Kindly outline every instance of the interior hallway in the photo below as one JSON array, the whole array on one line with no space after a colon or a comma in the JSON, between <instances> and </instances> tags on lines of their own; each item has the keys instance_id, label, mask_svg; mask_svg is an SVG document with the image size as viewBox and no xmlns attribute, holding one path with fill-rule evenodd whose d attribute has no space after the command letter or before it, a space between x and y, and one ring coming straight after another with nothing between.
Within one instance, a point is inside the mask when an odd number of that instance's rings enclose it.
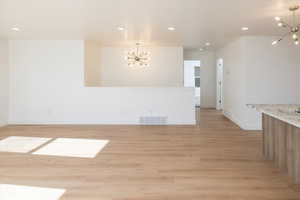
<instances>
[{"instance_id":1,"label":"interior hallway","mask_svg":"<svg viewBox=\"0 0 300 200\"><path fill-rule=\"evenodd\" d=\"M67 191L60 200L160 200L164 199L181 200L185 199L194 200L204 199L209 200L288 200L300 199L300 188L292 185L287 175L283 174L270 162L263 159L262 154L261 132L253 132L243 131L227 119L218 111L205 109L200 112L201 123L196 126L50 126L10 126L0 129L0 140L10 136L26 136L60 138L78 138L110 140L109 144L93 159L62 157L0 152L0 184L7 184L33 186L52 188L63 188Z\"/></svg>"}]
</instances>

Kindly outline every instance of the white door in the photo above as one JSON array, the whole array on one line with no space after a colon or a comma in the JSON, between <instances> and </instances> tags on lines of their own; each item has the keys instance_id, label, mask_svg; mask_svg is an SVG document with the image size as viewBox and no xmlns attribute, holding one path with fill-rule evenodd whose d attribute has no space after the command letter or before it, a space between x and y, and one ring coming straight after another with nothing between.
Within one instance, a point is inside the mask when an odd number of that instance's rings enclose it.
<instances>
[{"instance_id":1,"label":"white door","mask_svg":"<svg viewBox=\"0 0 300 200\"><path fill-rule=\"evenodd\" d=\"M217 110L223 110L223 59L218 59L217 62Z\"/></svg>"}]
</instances>

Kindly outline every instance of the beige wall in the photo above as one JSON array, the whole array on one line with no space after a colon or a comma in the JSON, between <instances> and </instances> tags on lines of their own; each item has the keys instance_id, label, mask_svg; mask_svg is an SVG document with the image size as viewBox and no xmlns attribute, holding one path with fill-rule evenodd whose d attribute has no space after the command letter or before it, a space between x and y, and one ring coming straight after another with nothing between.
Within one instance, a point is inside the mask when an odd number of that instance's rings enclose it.
<instances>
[{"instance_id":1,"label":"beige wall","mask_svg":"<svg viewBox=\"0 0 300 200\"><path fill-rule=\"evenodd\" d=\"M101 54L100 55L101 46L97 42L91 41L85 41L85 45L84 49L85 53L85 86L91 87L95 87L100 85L101 84L100 77Z\"/></svg>"},{"instance_id":2,"label":"beige wall","mask_svg":"<svg viewBox=\"0 0 300 200\"><path fill-rule=\"evenodd\" d=\"M201 52L197 50L185 50L184 53L184 60L200 60L201 62L201 77L200 81L201 91L201 107L210 108L215 108L216 106L216 61L215 54L213 51L209 51Z\"/></svg>"},{"instance_id":3,"label":"beige wall","mask_svg":"<svg viewBox=\"0 0 300 200\"><path fill-rule=\"evenodd\" d=\"M183 51L182 47L145 47L144 49L150 52L151 55L150 66L145 68L133 67L128 67L125 58L125 52L133 48L113 47L100 47L90 42L86 42L85 48L86 53L85 60L86 65L85 70L85 78L86 86L116 87L183 87Z\"/></svg>"}]
</instances>

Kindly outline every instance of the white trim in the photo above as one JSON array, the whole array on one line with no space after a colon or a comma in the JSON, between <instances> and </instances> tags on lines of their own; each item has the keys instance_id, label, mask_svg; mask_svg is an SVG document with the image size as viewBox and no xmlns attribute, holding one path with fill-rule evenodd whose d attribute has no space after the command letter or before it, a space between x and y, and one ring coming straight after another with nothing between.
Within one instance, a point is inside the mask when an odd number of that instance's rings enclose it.
<instances>
[{"instance_id":1,"label":"white trim","mask_svg":"<svg viewBox=\"0 0 300 200\"><path fill-rule=\"evenodd\" d=\"M231 113L224 110L223 113L225 117L229 119L229 120L233 122L237 125L242 129L243 129L243 125L242 121L232 115Z\"/></svg>"},{"instance_id":2,"label":"white trim","mask_svg":"<svg viewBox=\"0 0 300 200\"><path fill-rule=\"evenodd\" d=\"M7 126L9 124L4 123L0 123L0 128L3 127Z\"/></svg>"},{"instance_id":3,"label":"white trim","mask_svg":"<svg viewBox=\"0 0 300 200\"><path fill-rule=\"evenodd\" d=\"M224 86L223 88L224 72L223 74L224 67L223 60L222 58L218 58L216 62L216 109L219 110L223 110L223 104L224 100L223 95L224 95L223 90ZM221 69L220 71L220 66L223 67ZM219 83L219 82L221 82L221 87ZM221 103L219 102L221 99Z\"/></svg>"},{"instance_id":4,"label":"white trim","mask_svg":"<svg viewBox=\"0 0 300 200\"><path fill-rule=\"evenodd\" d=\"M143 125L144 127L144 124L140 124L139 122L78 122L74 121L64 122L46 122L28 121L10 121L8 125ZM179 122L181 123L175 122L168 122L165 124L160 124L157 126L175 125L173 126L188 125L196 125L196 119L195 121L191 123L189 122ZM152 126L156 126L158 125L154 125Z\"/></svg>"}]
</instances>

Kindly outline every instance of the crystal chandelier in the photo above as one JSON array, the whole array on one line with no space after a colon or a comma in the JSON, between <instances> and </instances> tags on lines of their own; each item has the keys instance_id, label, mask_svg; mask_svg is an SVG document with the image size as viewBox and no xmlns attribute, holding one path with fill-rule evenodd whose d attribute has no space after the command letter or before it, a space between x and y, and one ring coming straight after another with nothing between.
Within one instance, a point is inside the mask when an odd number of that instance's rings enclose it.
<instances>
[{"instance_id":1,"label":"crystal chandelier","mask_svg":"<svg viewBox=\"0 0 300 200\"><path fill-rule=\"evenodd\" d=\"M126 54L125 58L127 62L128 66L133 67L133 66L148 67L149 65L150 57L150 53L146 51L140 51L140 43L137 43L136 45L136 49L128 52L126 52Z\"/></svg>"},{"instance_id":2,"label":"crystal chandelier","mask_svg":"<svg viewBox=\"0 0 300 200\"><path fill-rule=\"evenodd\" d=\"M296 11L300 8L297 4L297 6L293 6L288 9L292 12L292 18L291 23L288 23L284 21L279 17L275 17L275 19L278 23L278 26L284 28L288 29L288 32L285 34L280 38L279 39L272 42L272 45L275 45L282 41L284 38L290 35L291 35L295 45L299 45L299 38L298 34L300 29L300 24L297 24L296 21Z\"/></svg>"}]
</instances>

